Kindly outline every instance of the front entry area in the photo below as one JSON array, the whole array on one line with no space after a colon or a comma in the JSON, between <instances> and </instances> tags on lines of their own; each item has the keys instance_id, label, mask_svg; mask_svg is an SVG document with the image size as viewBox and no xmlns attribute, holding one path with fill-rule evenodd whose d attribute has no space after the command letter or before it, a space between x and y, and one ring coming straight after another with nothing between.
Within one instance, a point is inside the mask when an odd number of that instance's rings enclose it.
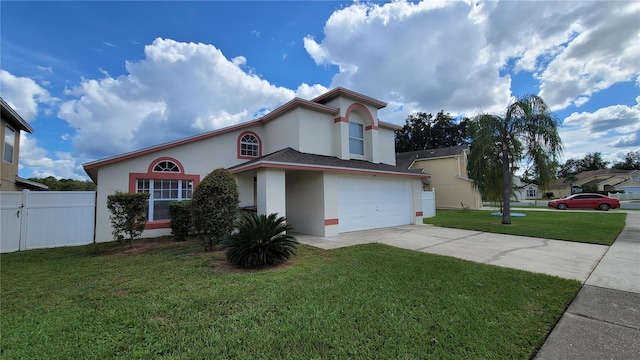
<instances>
[{"instance_id":1,"label":"front entry area","mask_svg":"<svg viewBox=\"0 0 640 360\"><path fill-rule=\"evenodd\" d=\"M339 176L337 188L339 229L339 233L361 230L411 224L412 212L411 181L404 179L352 176Z\"/></svg>"}]
</instances>

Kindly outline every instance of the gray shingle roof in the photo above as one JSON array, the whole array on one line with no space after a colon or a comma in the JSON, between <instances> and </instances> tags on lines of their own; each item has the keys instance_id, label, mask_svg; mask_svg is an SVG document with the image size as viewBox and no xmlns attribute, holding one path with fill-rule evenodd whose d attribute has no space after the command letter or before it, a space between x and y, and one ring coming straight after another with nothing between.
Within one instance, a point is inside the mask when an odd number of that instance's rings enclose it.
<instances>
[{"instance_id":1,"label":"gray shingle roof","mask_svg":"<svg viewBox=\"0 0 640 360\"><path fill-rule=\"evenodd\" d=\"M447 157L461 155L463 151L469 149L469 145L460 145L462 146L447 147L445 148L429 149L407 152L400 153L396 154L396 165L404 168L408 168L412 165L415 160L434 158Z\"/></svg>"},{"instance_id":2,"label":"gray shingle roof","mask_svg":"<svg viewBox=\"0 0 640 360\"><path fill-rule=\"evenodd\" d=\"M255 165L268 163L270 164L279 163L314 167L344 169L377 172L384 172L411 175L420 175L429 176L420 169L412 170L387 164L378 163L374 163L364 160L344 160L336 157L306 153L300 152L294 149L288 147L272 153L229 168L232 171L237 169L240 170Z\"/></svg>"}]
</instances>

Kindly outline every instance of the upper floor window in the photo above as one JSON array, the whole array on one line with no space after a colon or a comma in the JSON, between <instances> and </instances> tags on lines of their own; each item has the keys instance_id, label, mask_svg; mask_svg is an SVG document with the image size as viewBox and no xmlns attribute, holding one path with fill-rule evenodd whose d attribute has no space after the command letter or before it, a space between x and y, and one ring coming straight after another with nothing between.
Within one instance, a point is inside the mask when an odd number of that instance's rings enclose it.
<instances>
[{"instance_id":1,"label":"upper floor window","mask_svg":"<svg viewBox=\"0 0 640 360\"><path fill-rule=\"evenodd\" d=\"M361 124L350 122L349 125L349 150L350 154L359 155L364 155L364 136L363 125Z\"/></svg>"},{"instance_id":2,"label":"upper floor window","mask_svg":"<svg viewBox=\"0 0 640 360\"><path fill-rule=\"evenodd\" d=\"M251 133L246 133L240 138L239 145L239 156L244 157L256 157L260 156L260 143L258 137Z\"/></svg>"},{"instance_id":3,"label":"upper floor window","mask_svg":"<svg viewBox=\"0 0 640 360\"><path fill-rule=\"evenodd\" d=\"M171 161L166 160L158 162L155 166L154 165L153 172L180 172L180 169L177 164Z\"/></svg>"},{"instance_id":4,"label":"upper floor window","mask_svg":"<svg viewBox=\"0 0 640 360\"><path fill-rule=\"evenodd\" d=\"M14 154L15 140L15 133L14 129L7 125L5 129L4 145L3 156L3 160L9 163L13 163Z\"/></svg>"}]
</instances>

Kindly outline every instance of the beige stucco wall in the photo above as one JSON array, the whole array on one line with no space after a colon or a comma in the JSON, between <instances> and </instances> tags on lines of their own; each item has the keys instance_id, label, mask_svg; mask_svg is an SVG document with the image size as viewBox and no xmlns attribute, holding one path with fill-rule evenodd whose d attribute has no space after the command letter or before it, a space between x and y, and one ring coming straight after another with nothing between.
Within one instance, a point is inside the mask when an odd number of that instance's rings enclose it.
<instances>
[{"instance_id":1,"label":"beige stucco wall","mask_svg":"<svg viewBox=\"0 0 640 360\"><path fill-rule=\"evenodd\" d=\"M461 202L465 204L469 204L472 208L477 209L481 207L482 203L480 194L473 188L471 180L467 179L466 166L464 161L455 157L415 161L413 169L423 169L432 176L429 180L429 190L435 189L436 204L436 208L461 208Z\"/></svg>"},{"instance_id":2,"label":"beige stucco wall","mask_svg":"<svg viewBox=\"0 0 640 360\"><path fill-rule=\"evenodd\" d=\"M322 172L308 172L294 171L286 174L286 199L287 217L288 223L294 227L294 231L296 232L320 236L325 236L324 223L324 185Z\"/></svg>"},{"instance_id":3,"label":"beige stucco wall","mask_svg":"<svg viewBox=\"0 0 640 360\"><path fill-rule=\"evenodd\" d=\"M396 166L395 149L395 142L394 131L390 129L384 128L378 128L378 142L377 150L378 158L379 162Z\"/></svg>"},{"instance_id":4,"label":"beige stucco wall","mask_svg":"<svg viewBox=\"0 0 640 360\"><path fill-rule=\"evenodd\" d=\"M1 126L0 135L0 164L1 162L0 171L0 191L17 191L22 190L22 187L16 186L15 181L18 171L20 130L14 126L10 125L15 132L14 152L13 157L13 163L4 162L4 148L5 130L8 123L3 117L0 122Z\"/></svg>"}]
</instances>

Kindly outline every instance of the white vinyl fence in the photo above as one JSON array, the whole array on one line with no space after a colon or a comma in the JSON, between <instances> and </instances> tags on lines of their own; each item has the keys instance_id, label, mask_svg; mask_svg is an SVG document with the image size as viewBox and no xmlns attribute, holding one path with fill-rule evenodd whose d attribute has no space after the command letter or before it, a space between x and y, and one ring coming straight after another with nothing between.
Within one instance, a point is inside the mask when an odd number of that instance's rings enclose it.
<instances>
[{"instance_id":1,"label":"white vinyl fence","mask_svg":"<svg viewBox=\"0 0 640 360\"><path fill-rule=\"evenodd\" d=\"M435 195L435 188L431 191L422 191L421 196L422 200L423 218L428 218L436 216Z\"/></svg>"},{"instance_id":2,"label":"white vinyl fence","mask_svg":"<svg viewBox=\"0 0 640 360\"><path fill-rule=\"evenodd\" d=\"M94 243L96 193L91 191L35 191L24 190L20 192L0 192L0 253L32 249L82 245Z\"/></svg>"},{"instance_id":3,"label":"white vinyl fence","mask_svg":"<svg viewBox=\"0 0 640 360\"><path fill-rule=\"evenodd\" d=\"M608 196L611 197L616 198L620 200L640 200L640 192L627 192L623 193L608 193Z\"/></svg>"}]
</instances>

